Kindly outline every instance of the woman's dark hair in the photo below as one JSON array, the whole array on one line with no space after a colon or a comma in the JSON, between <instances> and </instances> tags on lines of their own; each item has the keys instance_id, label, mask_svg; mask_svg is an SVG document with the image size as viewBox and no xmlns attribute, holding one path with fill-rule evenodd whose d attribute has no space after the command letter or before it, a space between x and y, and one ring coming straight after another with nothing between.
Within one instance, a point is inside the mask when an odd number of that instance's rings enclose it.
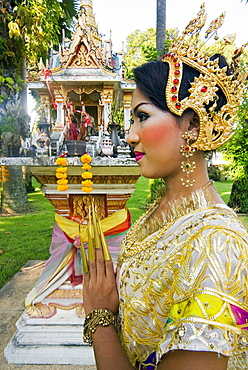
<instances>
[{"instance_id":1,"label":"woman's dark hair","mask_svg":"<svg viewBox=\"0 0 248 370\"><path fill-rule=\"evenodd\" d=\"M137 87L141 93L148 97L155 106L164 111L170 111L166 103L165 95L165 91L167 83L169 72L169 67L168 63L160 61L153 61L144 64L141 66L134 69L134 75ZM179 92L179 101L189 96L191 94L188 91L191 87L190 83L194 81L194 77L198 77L201 73L199 71L185 64L183 66L183 75L181 84ZM225 58L219 54L214 54L210 59L212 60L219 59L219 64L220 68L227 67L227 74L231 74L229 68ZM218 97L216 110L218 111L222 105L226 104L226 99L224 95L220 89L216 93ZM207 108L209 108L213 103L211 102Z\"/></svg>"}]
</instances>

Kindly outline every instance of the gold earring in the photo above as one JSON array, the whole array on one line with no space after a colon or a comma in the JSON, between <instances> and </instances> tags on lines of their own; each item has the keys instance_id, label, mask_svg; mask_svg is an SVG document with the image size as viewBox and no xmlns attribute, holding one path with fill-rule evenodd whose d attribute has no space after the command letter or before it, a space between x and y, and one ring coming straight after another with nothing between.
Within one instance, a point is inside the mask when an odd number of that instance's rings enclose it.
<instances>
[{"instance_id":1,"label":"gold earring","mask_svg":"<svg viewBox=\"0 0 248 370\"><path fill-rule=\"evenodd\" d=\"M184 172L186 176L186 178L181 178L182 184L186 187L193 186L195 180L190 180L190 173L194 172L194 171L196 167L194 160L192 163L189 159L193 154L196 150L196 147L192 146L192 145L197 139L197 134L191 131L187 131L189 132L185 132L182 136L182 138L184 138L186 142L186 144L181 146L181 150L180 151L182 155L186 158L186 161L181 161L181 166L182 172Z\"/></svg>"}]
</instances>

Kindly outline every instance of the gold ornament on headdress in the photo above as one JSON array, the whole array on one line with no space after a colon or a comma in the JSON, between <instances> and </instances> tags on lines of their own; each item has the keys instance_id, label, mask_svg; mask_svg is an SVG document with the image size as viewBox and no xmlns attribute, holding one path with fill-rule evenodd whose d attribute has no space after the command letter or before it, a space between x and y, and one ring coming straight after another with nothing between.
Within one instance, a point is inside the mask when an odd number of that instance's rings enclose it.
<instances>
[{"instance_id":1,"label":"gold ornament on headdress","mask_svg":"<svg viewBox=\"0 0 248 370\"><path fill-rule=\"evenodd\" d=\"M181 36L177 36L173 39L168 53L162 57L162 61L169 64L169 75L166 90L166 103L171 112L177 115L181 116L186 109L191 108L198 114L200 122L199 136L193 144L195 149L204 151L216 149L228 140L232 134L235 125L237 108L241 102L244 87L242 79L238 72L237 58L241 55L246 44L239 49L234 54L231 65L233 72L230 76L226 74L228 67L220 68L218 64L220 59L210 60L210 56L200 50L202 43L199 42L198 33L206 23L205 4L202 4L199 12L196 18L191 21L184 31ZM179 102L179 92L183 74L183 63L201 72L199 77L195 77L189 90L190 95ZM225 12L220 17L212 21L204 36L209 37L217 34L217 30L224 22ZM217 112L216 109L218 97L216 93L220 88L226 99L226 103ZM223 41L229 43L230 39L234 40L234 36ZM205 107L211 102L213 102L211 107Z\"/></svg>"}]
</instances>

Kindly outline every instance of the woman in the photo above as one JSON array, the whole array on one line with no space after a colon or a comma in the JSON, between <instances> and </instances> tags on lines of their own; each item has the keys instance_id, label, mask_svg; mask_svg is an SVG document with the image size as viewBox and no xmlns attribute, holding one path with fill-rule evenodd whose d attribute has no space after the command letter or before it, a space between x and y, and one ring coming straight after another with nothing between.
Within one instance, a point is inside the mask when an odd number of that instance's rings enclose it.
<instances>
[{"instance_id":1,"label":"woman","mask_svg":"<svg viewBox=\"0 0 248 370\"><path fill-rule=\"evenodd\" d=\"M133 97L133 108L134 123L128 137L129 144L134 146L134 152L142 175L149 178L163 178L166 185L165 194L133 226L125 238L119 253L117 285L111 261L105 261L101 249L96 249L96 260L88 261L89 272L85 273L83 291L86 316L84 338L93 343L98 370L121 369L181 369L202 370L247 369L248 330L248 263L247 232L232 210L227 207L217 193L207 174L205 152L217 148L231 136L231 127L238 101L238 88L232 78L226 78L228 71L224 58L217 56L203 59L199 51L185 44L186 35L192 32L192 27L198 31L202 26L202 21L196 26L196 20L204 18L201 10L197 19L190 23L181 37L171 47L172 52L165 55L160 62L147 63L134 71L137 87ZM117 312L121 327L121 334L116 328Z\"/></svg>"}]
</instances>

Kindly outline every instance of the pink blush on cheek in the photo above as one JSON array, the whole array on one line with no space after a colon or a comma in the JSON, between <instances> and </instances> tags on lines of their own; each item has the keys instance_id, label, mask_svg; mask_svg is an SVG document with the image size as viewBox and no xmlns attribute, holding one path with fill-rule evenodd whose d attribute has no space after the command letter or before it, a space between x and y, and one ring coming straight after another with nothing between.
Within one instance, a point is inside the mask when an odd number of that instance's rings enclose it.
<instances>
[{"instance_id":1,"label":"pink blush on cheek","mask_svg":"<svg viewBox=\"0 0 248 370\"><path fill-rule=\"evenodd\" d=\"M171 127L166 128L166 125L153 125L155 126L145 128L142 133L142 141L151 143L152 144L157 145L164 137L166 135L171 131Z\"/></svg>"}]
</instances>

